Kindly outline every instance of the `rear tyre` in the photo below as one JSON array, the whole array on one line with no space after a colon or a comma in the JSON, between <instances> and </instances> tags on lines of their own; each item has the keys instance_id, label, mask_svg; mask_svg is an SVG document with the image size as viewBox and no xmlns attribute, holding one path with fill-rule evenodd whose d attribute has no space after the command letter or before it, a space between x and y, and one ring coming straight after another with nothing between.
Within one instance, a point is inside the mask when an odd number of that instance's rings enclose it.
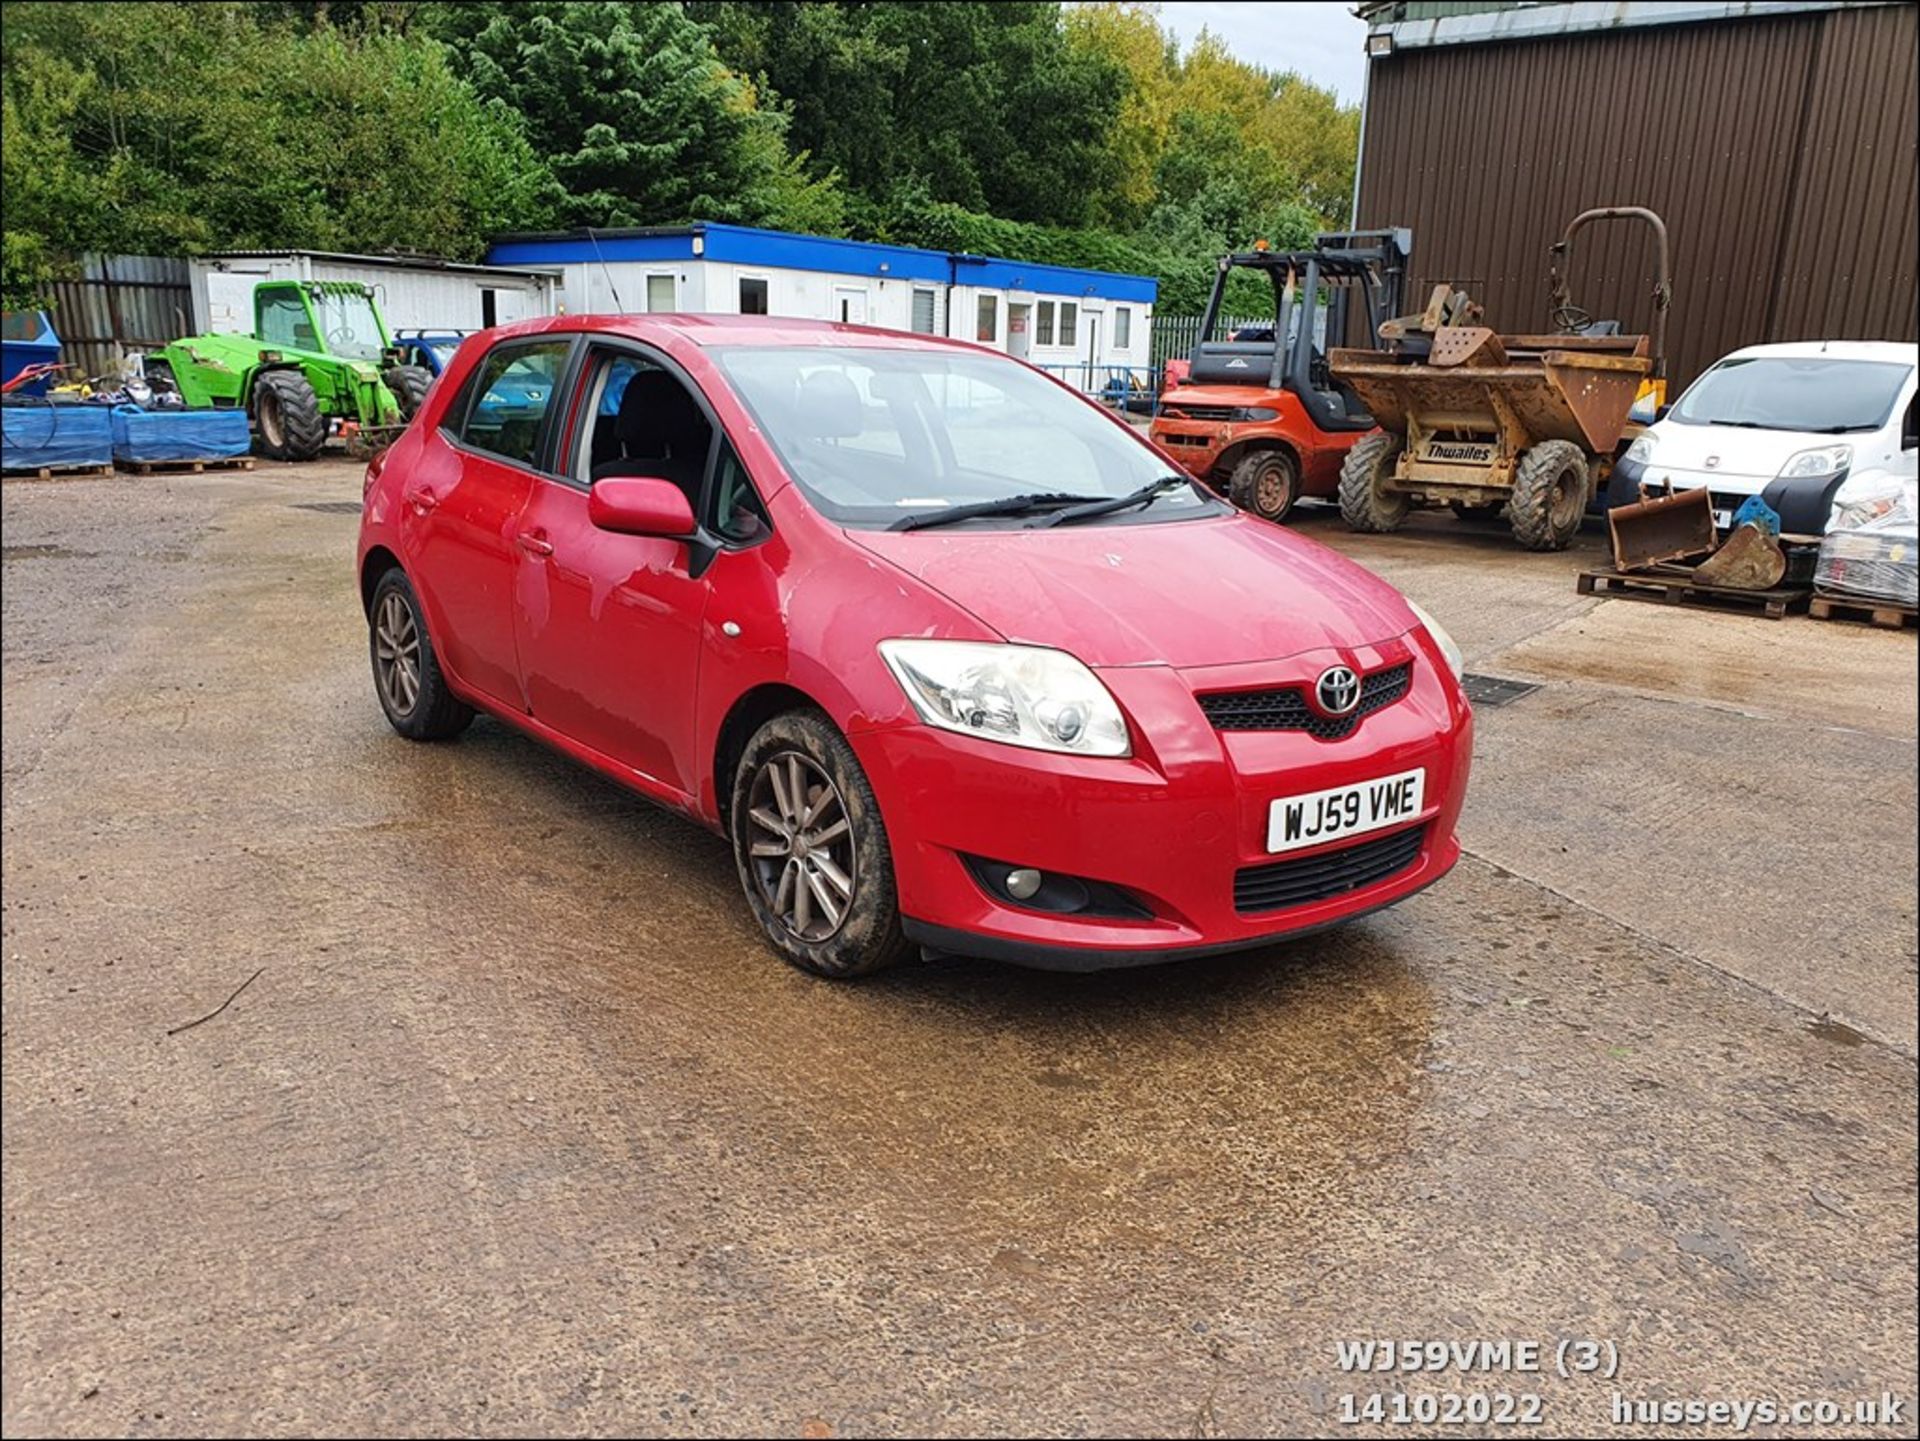
<instances>
[{"instance_id":1,"label":"rear tyre","mask_svg":"<svg viewBox=\"0 0 1920 1441\"><path fill-rule=\"evenodd\" d=\"M1576 535L1587 504L1589 473L1587 453L1572 442L1552 439L1525 450L1516 469L1508 509L1513 535L1525 548L1538 551L1564 550Z\"/></svg>"},{"instance_id":2,"label":"rear tyre","mask_svg":"<svg viewBox=\"0 0 1920 1441\"><path fill-rule=\"evenodd\" d=\"M296 371L268 371L255 379L252 403L255 426L254 447L261 456L281 461L305 461L319 456L326 436L326 424L315 393L304 375Z\"/></svg>"},{"instance_id":3,"label":"rear tyre","mask_svg":"<svg viewBox=\"0 0 1920 1441\"><path fill-rule=\"evenodd\" d=\"M868 975L900 961L910 950L901 928L889 843L876 799L850 744L823 714L803 709L769 719L749 741L734 774L730 814L737 869L751 909L774 949L793 965L816 975L839 979Z\"/></svg>"},{"instance_id":4,"label":"rear tyre","mask_svg":"<svg viewBox=\"0 0 1920 1441\"><path fill-rule=\"evenodd\" d=\"M407 739L426 741L451 738L467 728L475 712L453 695L438 664L417 597L404 572L395 566L384 573L376 586L370 611L370 653L377 696L392 728Z\"/></svg>"},{"instance_id":5,"label":"rear tyre","mask_svg":"<svg viewBox=\"0 0 1920 1441\"><path fill-rule=\"evenodd\" d=\"M432 375L422 367L411 365L395 365L384 373L383 379L398 401L403 419L410 421L418 411L425 398L432 381Z\"/></svg>"},{"instance_id":6,"label":"rear tyre","mask_svg":"<svg viewBox=\"0 0 1920 1441\"><path fill-rule=\"evenodd\" d=\"M1385 533L1396 529L1403 523L1411 507L1410 497L1389 490L1402 442L1400 437L1381 432L1366 436L1351 448L1342 466L1338 494L1341 513L1351 530L1367 533Z\"/></svg>"},{"instance_id":7,"label":"rear tyre","mask_svg":"<svg viewBox=\"0 0 1920 1441\"><path fill-rule=\"evenodd\" d=\"M1234 468L1228 485L1228 496L1235 506L1276 524L1284 522L1298 498L1298 467L1290 453L1277 449L1258 450L1242 459Z\"/></svg>"}]
</instances>

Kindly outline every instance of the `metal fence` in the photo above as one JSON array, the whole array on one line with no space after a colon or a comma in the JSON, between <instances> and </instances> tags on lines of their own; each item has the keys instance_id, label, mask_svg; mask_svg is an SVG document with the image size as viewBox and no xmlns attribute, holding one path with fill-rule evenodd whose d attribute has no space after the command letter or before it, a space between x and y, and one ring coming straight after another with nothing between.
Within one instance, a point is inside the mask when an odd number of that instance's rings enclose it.
<instances>
[{"instance_id":1,"label":"metal fence","mask_svg":"<svg viewBox=\"0 0 1920 1441\"><path fill-rule=\"evenodd\" d=\"M62 360L77 367L79 375L92 376L113 372L128 351L148 351L191 332L192 305L188 263L184 258L90 254L83 256L80 278L55 282L41 298L62 344Z\"/></svg>"},{"instance_id":2,"label":"metal fence","mask_svg":"<svg viewBox=\"0 0 1920 1441\"><path fill-rule=\"evenodd\" d=\"M1153 317L1151 357L1153 363L1157 368L1169 359L1185 360L1199 339L1203 315L1157 315ZM1216 321L1215 339L1224 339L1234 330L1242 326L1263 325L1270 328L1274 322L1273 315L1261 317L1243 316L1239 317L1223 316Z\"/></svg>"}]
</instances>

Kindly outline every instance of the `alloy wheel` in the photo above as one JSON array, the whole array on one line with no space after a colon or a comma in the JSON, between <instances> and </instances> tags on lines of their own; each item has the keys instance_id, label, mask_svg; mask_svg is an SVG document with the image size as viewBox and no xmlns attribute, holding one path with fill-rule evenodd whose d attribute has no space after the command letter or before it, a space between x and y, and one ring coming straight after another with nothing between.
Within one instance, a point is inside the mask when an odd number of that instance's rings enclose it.
<instances>
[{"instance_id":1,"label":"alloy wheel","mask_svg":"<svg viewBox=\"0 0 1920 1441\"><path fill-rule=\"evenodd\" d=\"M378 679L383 699L395 715L404 717L411 713L419 695L421 671L421 652L419 628L411 608L397 591L389 591L381 600L375 624Z\"/></svg>"},{"instance_id":2,"label":"alloy wheel","mask_svg":"<svg viewBox=\"0 0 1920 1441\"><path fill-rule=\"evenodd\" d=\"M858 874L856 845L844 800L826 772L810 758L794 750L770 756L754 775L749 792L749 856L762 900L790 933L804 942L819 943L837 933L851 909Z\"/></svg>"}]
</instances>

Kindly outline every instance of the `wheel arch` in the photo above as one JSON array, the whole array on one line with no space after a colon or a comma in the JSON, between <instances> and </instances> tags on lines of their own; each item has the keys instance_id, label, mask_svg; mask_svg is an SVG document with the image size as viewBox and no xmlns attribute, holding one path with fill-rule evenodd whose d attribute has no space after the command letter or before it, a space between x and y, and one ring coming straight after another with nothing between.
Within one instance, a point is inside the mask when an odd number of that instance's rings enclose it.
<instances>
[{"instance_id":1,"label":"wheel arch","mask_svg":"<svg viewBox=\"0 0 1920 1441\"><path fill-rule=\"evenodd\" d=\"M1303 459L1297 445L1284 438L1270 435L1257 435L1233 442L1220 452L1209 472L1210 477L1218 476L1224 482L1243 460L1258 451L1277 450L1286 454L1293 462L1297 476L1303 475Z\"/></svg>"},{"instance_id":2,"label":"wheel arch","mask_svg":"<svg viewBox=\"0 0 1920 1441\"><path fill-rule=\"evenodd\" d=\"M788 682L766 682L752 687L734 701L716 732L710 777L715 809L722 834L731 834L731 775L754 732L776 715L803 709L818 711L832 721L831 716L815 697Z\"/></svg>"},{"instance_id":3,"label":"wheel arch","mask_svg":"<svg viewBox=\"0 0 1920 1441\"><path fill-rule=\"evenodd\" d=\"M391 569L404 569L398 557L384 545L375 545L368 550L361 563L359 586L364 612L370 620L374 594L381 578Z\"/></svg>"}]
</instances>

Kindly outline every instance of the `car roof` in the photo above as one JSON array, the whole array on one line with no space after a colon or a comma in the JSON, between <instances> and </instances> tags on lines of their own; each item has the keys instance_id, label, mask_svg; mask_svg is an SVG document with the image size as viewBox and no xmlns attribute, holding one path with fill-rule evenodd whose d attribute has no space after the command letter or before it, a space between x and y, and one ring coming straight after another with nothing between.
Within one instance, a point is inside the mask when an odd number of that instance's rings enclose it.
<instances>
[{"instance_id":1,"label":"car roof","mask_svg":"<svg viewBox=\"0 0 1920 1441\"><path fill-rule=\"evenodd\" d=\"M902 349L954 348L977 351L985 348L959 339L867 326L789 317L677 313L601 314L564 314L517 322L483 334L499 336L565 332L603 333L656 342L672 337L707 348L739 345L817 348L823 346Z\"/></svg>"},{"instance_id":2,"label":"car roof","mask_svg":"<svg viewBox=\"0 0 1920 1441\"><path fill-rule=\"evenodd\" d=\"M1902 342L1832 340L1763 344L1746 347L1729 353L1724 359L1776 358L1795 359L1825 358L1890 363L1912 367L1920 363L1920 346Z\"/></svg>"}]
</instances>

